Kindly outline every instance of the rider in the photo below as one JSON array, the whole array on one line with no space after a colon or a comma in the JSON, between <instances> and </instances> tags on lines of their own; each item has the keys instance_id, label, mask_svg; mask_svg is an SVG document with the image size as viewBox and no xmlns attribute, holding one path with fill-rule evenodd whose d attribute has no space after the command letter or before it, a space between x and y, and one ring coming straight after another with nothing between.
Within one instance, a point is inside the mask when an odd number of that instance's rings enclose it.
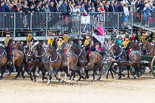
<instances>
[{"instance_id":1,"label":"rider","mask_svg":"<svg viewBox=\"0 0 155 103\"><path fill-rule=\"evenodd\" d=\"M32 31L30 30L28 30L28 35L26 39L27 45L29 48L29 43L32 41L34 41L34 38L32 36Z\"/></svg>"},{"instance_id":2,"label":"rider","mask_svg":"<svg viewBox=\"0 0 155 103\"><path fill-rule=\"evenodd\" d=\"M121 36L119 36L116 41L116 42L118 45L118 46L122 47L122 45L123 41Z\"/></svg>"},{"instance_id":3,"label":"rider","mask_svg":"<svg viewBox=\"0 0 155 103\"><path fill-rule=\"evenodd\" d=\"M142 44L146 38L146 36L145 32L142 32L141 40Z\"/></svg>"},{"instance_id":4,"label":"rider","mask_svg":"<svg viewBox=\"0 0 155 103\"><path fill-rule=\"evenodd\" d=\"M4 43L6 50L7 54L7 58L10 62L11 65L12 63L12 46L11 48L12 38L10 37L10 33L8 29L6 32L6 37L4 41Z\"/></svg>"},{"instance_id":5,"label":"rider","mask_svg":"<svg viewBox=\"0 0 155 103\"><path fill-rule=\"evenodd\" d=\"M48 41L48 45L51 46L55 46L56 44L56 42L54 38L52 37L54 36L50 36L50 39Z\"/></svg>"},{"instance_id":6,"label":"rider","mask_svg":"<svg viewBox=\"0 0 155 103\"><path fill-rule=\"evenodd\" d=\"M89 36L86 36L86 39L84 43L84 46L86 50L87 54L88 57L91 51L91 41Z\"/></svg>"},{"instance_id":7,"label":"rider","mask_svg":"<svg viewBox=\"0 0 155 103\"><path fill-rule=\"evenodd\" d=\"M61 50L63 49L63 46L65 46L65 42L62 38L64 37L60 34L59 35L59 40L57 44L58 45L58 49Z\"/></svg>"},{"instance_id":8,"label":"rider","mask_svg":"<svg viewBox=\"0 0 155 103\"><path fill-rule=\"evenodd\" d=\"M71 40L71 38L66 34L65 33L63 40L64 38L65 43L69 43Z\"/></svg>"},{"instance_id":9,"label":"rider","mask_svg":"<svg viewBox=\"0 0 155 103\"><path fill-rule=\"evenodd\" d=\"M125 47L125 52L127 56L127 60L129 60L130 48L131 43L129 39L129 35L126 35L125 37L125 41L123 43L124 49Z\"/></svg>"}]
</instances>

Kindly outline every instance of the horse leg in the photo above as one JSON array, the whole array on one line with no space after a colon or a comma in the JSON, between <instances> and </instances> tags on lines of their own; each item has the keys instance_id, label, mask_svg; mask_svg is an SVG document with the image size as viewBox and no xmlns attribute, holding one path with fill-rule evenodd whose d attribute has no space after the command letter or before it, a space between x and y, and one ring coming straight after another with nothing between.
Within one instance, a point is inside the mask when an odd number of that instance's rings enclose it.
<instances>
[{"instance_id":1,"label":"horse leg","mask_svg":"<svg viewBox=\"0 0 155 103\"><path fill-rule=\"evenodd\" d=\"M51 82L52 76L52 70L51 69L47 72L49 72L49 79L47 83L48 84L52 83Z\"/></svg>"},{"instance_id":2,"label":"horse leg","mask_svg":"<svg viewBox=\"0 0 155 103\"><path fill-rule=\"evenodd\" d=\"M109 73L110 70L108 70L106 77L106 79L108 79Z\"/></svg>"},{"instance_id":3,"label":"horse leg","mask_svg":"<svg viewBox=\"0 0 155 103\"><path fill-rule=\"evenodd\" d=\"M118 79L120 80L121 78L122 73L121 72L122 67L119 67Z\"/></svg>"},{"instance_id":4,"label":"horse leg","mask_svg":"<svg viewBox=\"0 0 155 103\"><path fill-rule=\"evenodd\" d=\"M129 79L130 77L130 72L129 74L130 68L131 67L127 66L128 76L127 78Z\"/></svg>"},{"instance_id":5,"label":"horse leg","mask_svg":"<svg viewBox=\"0 0 155 103\"><path fill-rule=\"evenodd\" d=\"M14 78L15 79L17 79L20 75L20 67L16 66L17 74Z\"/></svg>"},{"instance_id":6,"label":"horse leg","mask_svg":"<svg viewBox=\"0 0 155 103\"><path fill-rule=\"evenodd\" d=\"M30 78L33 82L32 73L33 72L35 68L34 64L30 70Z\"/></svg>"},{"instance_id":7,"label":"horse leg","mask_svg":"<svg viewBox=\"0 0 155 103\"><path fill-rule=\"evenodd\" d=\"M45 82L45 72L46 74L45 67L42 71L42 80L44 84Z\"/></svg>"},{"instance_id":8,"label":"horse leg","mask_svg":"<svg viewBox=\"0 0 155 103\"><path fill-rule=\"evenodd\" d=\"M95 80L96 69L94 69L93 72L93 80Z\"/></svg>"},{"instance_id":9,"label":"horse leg","mask_svg":"<svg viewBox=\"0 0 155 103\"><path fill-rule=\"evenodd\" d=\"M110 71L112 78L113 80L114 78L112 71L111 69Z\"/></svg>"},{"instance_id":10,"label":"horse leg","mask_svg":"<svg viewBox=\"0 0 155 103\"><path fill-rule=\"evenodd\" d=\"M1 69L1 73L0 80L2 80L4 73L5 67L2 67Z\"/></svg>"},{"instance_id":11,"label":"horse leg","mask_svg":"<svg viewBox=\"0 0 155 103\"><path fill-rule=\"evenodd\" d=\"M74 75L74 72L76 71L71 71L71 74L69 80L71 80L73 75Z\"/></svg>"},{"instance_id":12,"label":"horse leg","mask_svg":"<svg viewBox=\"0 0 155 103\"><path fill-rule=\"evenodd\" d=\"M81 80L81 78L85 79L84 78L81 74L80 71L76 70L78 71L76 71L79 76L79 80L78 78L77 82Z\"/></svg>"},{"instance_id":13,"label":"horse leg","mask_svg":"<svg viewBox=\"0 0 155 103\"><path fill-rule=\"evenodd\" d=\"M21 74L23 78L24 79L25 79L24 72L26 71L23 70L23 66L20 67Z\"/></svg>"},{"instance_id":14,"label":"horse leg","mask_svg":"<svg viewBox=\"0 0 155 103\"><path fill-rule=\"evenodd\" d=\"M33 73L34 80L32 81L36 82L36 77L35 72L36 68L32 71Z\"/></svg>"},{"instance_id":15,"label":"horse leg","mask_svg":"<svg viewBox=\"0 0 155 103\"><path fill-rule=\"evenodd\" d=\"M90 71L86 70L85 71L86 74L85 79L89 79L89 75L88 72Z\"/></svg>"},{"instance_id":16,"label":"horse leg","mask_svg":"<svg viewBox=\"0 0 155 103\"><path fill-rule=\"evenodd\" d=\"M9 72L8 76L10 76L13 70L13 64L12 66L8 65L6 68L8 67L9 68Z\"/></svg>"}]
</instances>

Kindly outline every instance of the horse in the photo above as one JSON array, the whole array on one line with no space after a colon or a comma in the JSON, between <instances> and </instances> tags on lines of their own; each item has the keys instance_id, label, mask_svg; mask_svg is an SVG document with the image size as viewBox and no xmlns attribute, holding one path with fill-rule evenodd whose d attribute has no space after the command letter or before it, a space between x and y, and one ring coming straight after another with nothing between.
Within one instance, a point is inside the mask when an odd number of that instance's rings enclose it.
<instances>
[{"instance_id":1,"label":"horse","mask_svg":"<svg viewBox=\"0 0 155 103\"><path fill-rule=\"evenodd\" d=\"M5 67L7 63L7 53L6 53L3 45L0 45L0 66L1 74L0 79L2 79L5 71Z\"/></svg>"},{"instance_id":2,"label":"horse","mask_svg":"<svg viewBox=\"0 0 155 103\"><path fill-rule=\"evenodd\" d=\"M130 66L137 66L137 68L140 68L139 64L141 57L139 50L139 46L138 49L137 50L138 43L132 42L131 41L130 49L131 47L132 51L129 56L131 61L129 63L127 60L127 54L126 54L124 49L118 46L116 43L112 44L112 45L108 50L108 52L112 51L112 58L114 58L114 62L113 60L110 68L106 76L107 80L108 79L109 71L111 72L112 78L114 78L112 71L117 74L118 74L118 79L121 79L121 76L125 76L126 75L122 74L123 70L123 68L127 68L128 73L128 77L126 78L130 78L129 69L130 71ZM120 72L116 73L117 67L118 65L119 71ZM114 66L114 69L111 68ZM110 55L110 54L111 53L107 54ZM138 51L135 51L136 50Z\"/></svg>"},{"instance_id":3,"label":"horse","mask_svg":"<svg viewBox=\"0 0 155 103\"><path fill-rule=\"evenodd\" d=\"M99 69L99 72L102 68L101 64L102 58L102 56L97 52L91 52L88 58L87 59L87 54L85 48L80 49L76 44L70 44L72 45L68 46L70 51L75 52L75 53L78 57L78 61L77 65L82 68L84 68L86 74L85 79L89 79L88 71L89 72L91 70L93 70L93 80L95 80L95 76L97 68L96 69L95 65L98 65ZM101 74L99 78L98 79L98 80L101 79ZM89 61L88 59L89 57Z\"/></svg>"},{"instance_id":4,"label":"horse","mask_svg":"<svg viewBox=\"0 0 155 103\"><path fill-rule=\"evenodd\" d=\"M28 52L27 53L28 63L30 66L31 67L30 72L30 79L35 82L36 82L36 77L35 72L37 65L39 67L39 71L40 69L41 71L45 69L44 66L44 64L42 62L42 58L45 54L45 50L40 42L35 42L37 43L32 44L34 43L30 43ZM32 72L33 74L34 80L32 77ZM41 79L44 80L44 78Z\"/></svg>"},{"instance_id":5,"label":"horse","mask_svg":"<svg viewBox=\"0 0 155 103\"><path fill-rule=\"evenodd\" d=\"M155 47L151 45L152 44L148 42L150 41L144 40L142 48L146 50L146 56L155 56Z\"/></svg>"}]
</instances>

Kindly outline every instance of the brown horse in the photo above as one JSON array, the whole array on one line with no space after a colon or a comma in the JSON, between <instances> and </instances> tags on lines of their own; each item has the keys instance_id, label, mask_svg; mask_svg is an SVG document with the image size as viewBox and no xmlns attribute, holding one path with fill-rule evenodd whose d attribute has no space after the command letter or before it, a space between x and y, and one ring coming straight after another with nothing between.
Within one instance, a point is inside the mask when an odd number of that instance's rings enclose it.
<instances>
[{"instance_id":1,"label":"brown horse","mask_svg":"<svg viewBox=\"0 0 155 103\"><path fill-rule=\"evenodd\" d=\"M0 79L2 79L4 74L5 68L7 61L7 53L6 53L3 45L0 45L0 65L1 75Z\"/></svg>"},{"instance_id":2,"label":"brown horse","mask_svg":"<svg viewBox=\"0 0 155 103\"><path fill-rule=\"evenodd\" d=\"M86 74L85 79L89 79L88 71L89 72L91 70L93 70L93 80L95 79L95 75L97 70L98 69L94 66L97 65L99 69L99 72L102 68L101 64L102 60L102 56L97 52L91 52L91 54L89 56L89 60L88 60L85 48L80 49L76 44L72 44L68 46L68 50L74 52L78 57L78 63L77 65L82 68L84 68ZM101 74L100 77L99 76L98 81L101 77Z\"/></svg>"},{"instance_id":3,"label":"brown horse","mask_svg":"<svg viewBox=\"0 0 155 103\"><path fill-rule=\"evenodd\" d=\"M114 61L113 61L109 71L108 72L106 78L108 78L109 72L110 71L112 75L112 78L114 78L112 72L113 70L116 74L117 67L119 68L118 77L118 79L121 79L121 76L125 76L126 75L122 74L123 70L123 68L127 68L128 72L128 78L130 77L129 74L130 66L134 66L135 68L139 68L137 69L136 70L136 71L140 69L140 62L139 64L141 57L141 55L139 51L139 47L138 43L134 42L131 42L130 48L132 49L132 50L129 56L131 61L131 62L126 61L127 55L124 50L125 49L121 48L116 44L111 44L113 45L109 48L108 52L112 51L112 58L114 58ZM111 53L107 54L110 55L110 54ZM114 69L111 68L114 67ZM137 75L136 73L135 75Z\"/></svg>"},{"instance_id":4,"label":"brown horse","mask_svg":"<svg viewBox=\"0 0 155 103\"><path fill-rule=\"evenodd\" d=\"M40 71L44 70L44 65L42 61L42 57L44 56L46 52L41 43L39 42L34 43L36 44L30 43L28 53L27 51L28 64L29 64L31 68L30 69L30 79L35 82L36 82L36 77L35 73L36 67L39 67L39 70L42 70ZM34 80L32 77L32 72L33 74ZM45 79L43 78L42 78L43 80Z\"/></svg>"},{"instance_id":5,"label":"brown horse","mask_svg":"<svg viewBox=\"0 0 155 103\"><path fill-rule=\"evenodd\" d=\"M152 46L151 43L148 42L150 41L144 40L143 44L143 48L146 49L146 55L149 56L155 56L155 47Z\"/></svg>"}]
</instances>

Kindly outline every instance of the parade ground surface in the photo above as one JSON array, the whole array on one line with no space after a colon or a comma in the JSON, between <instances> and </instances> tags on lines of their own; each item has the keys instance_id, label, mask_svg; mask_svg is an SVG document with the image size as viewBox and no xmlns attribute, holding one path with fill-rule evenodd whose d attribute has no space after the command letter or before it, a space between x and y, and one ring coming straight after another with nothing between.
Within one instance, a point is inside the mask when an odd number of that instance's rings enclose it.
<instances>
[{"instance_id":1,"label":"parade ground surface","mask_svg":"<svg viewBox=\"0 0 155 103\"><path fill-rule=\"evenodd\" d=\"M21 77L17 80L13 80L14 74L10 76L12 77L8 77L5 75L4 79L0 81L0 103L155 103L155 79L152 75L147 72L143 76L138 79L134 79L132 76L130 79L126 79L126 77L122 78L122 80L117 80L117 76L115 74L115 79L105 79L105 76L103 76L101 81L93 82L91 77L89 81L87 80L83 80L79 82L73 81L70 83L57 83L59 82L54 79L56 78L53 79L50 85L48 85L45 83L43 84L41 80L41 76L37 78L37 82L35 83L30 80L28 76L27 75L24 81Z\"/></svg>"}]
</instances>

